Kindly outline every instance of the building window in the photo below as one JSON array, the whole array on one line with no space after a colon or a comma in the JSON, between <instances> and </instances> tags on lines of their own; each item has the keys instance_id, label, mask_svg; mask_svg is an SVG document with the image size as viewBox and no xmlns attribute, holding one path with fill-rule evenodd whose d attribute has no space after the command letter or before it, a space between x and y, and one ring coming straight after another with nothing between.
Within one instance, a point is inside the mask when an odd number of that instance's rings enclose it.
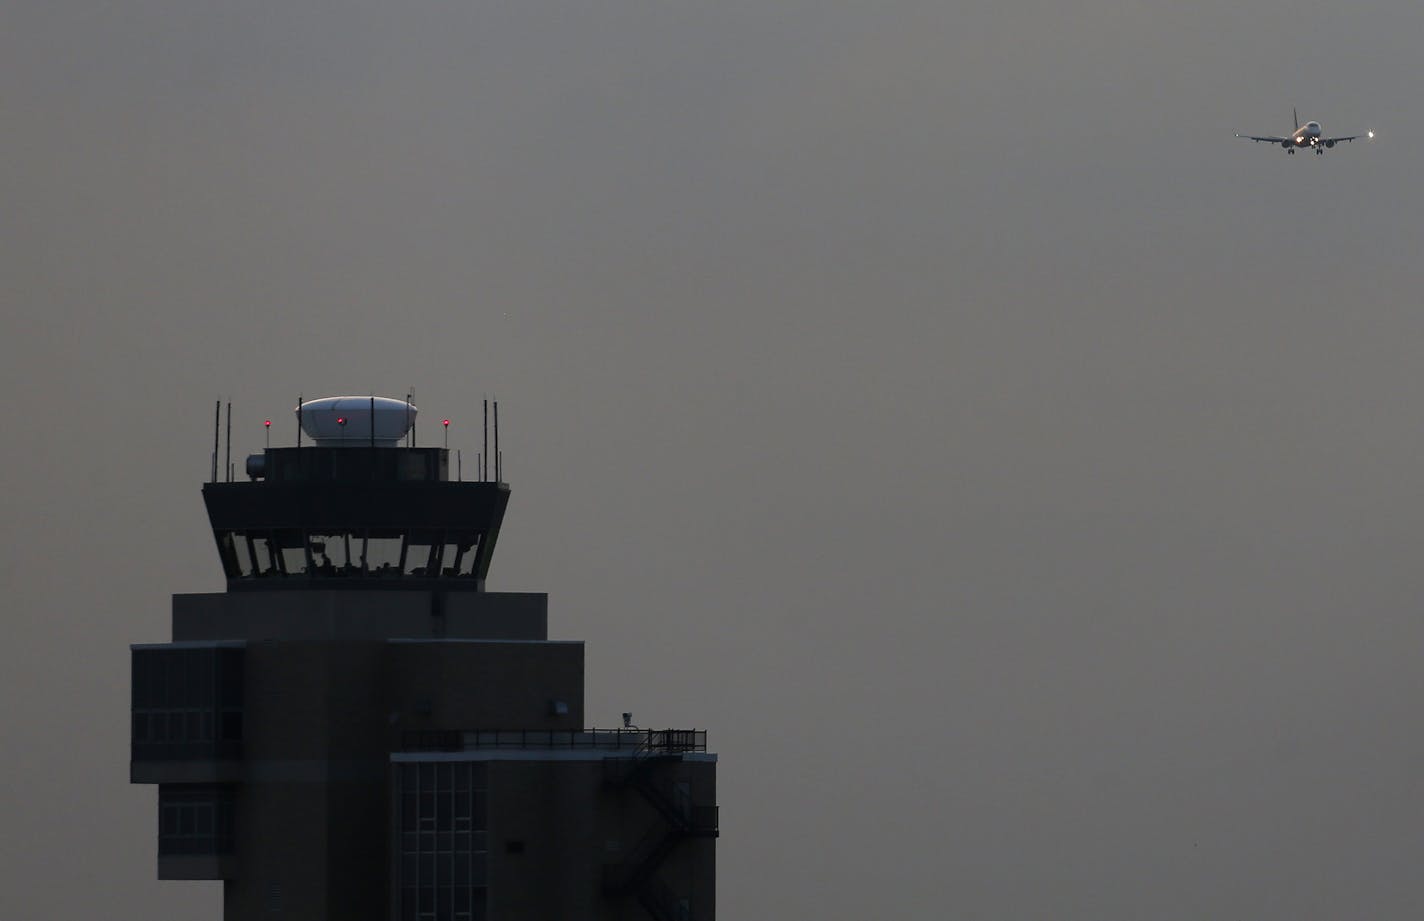
<instances>
[{"instance_id":1,"label":"building window","mask_svg":"<svg viewBox=\"0 0 1424 921\"><path fill-rule=\"evenodd\" d=\"M399 766L400 892L400 921L482 921L486 918L487 828L486 765L473 762L440 762L436 763L406 763Z\"/></svg>"},{"instance_id":2,"label":"building window","mask_svg":"<svg viewBox=\"0 0 1424 921\"><path fill-rule=\"evenodd\" d=\"M132 650L132 760L204 760L239 757L242 735L243 651L240 647L210 647L188 648L161 647Z\"/></svg>"},{"instance_id":3,"label":"building window","mask_svg":"<svg viewBox=\"0 0 1424 921\"><path fill-rule=\"evenodd\" d=\"M475 578L481 534L465 530L393 529L349 530L337 528L322 528L309 531L292 530L260 531L223 530L215 533L219 552L227 578L234 580L301 578L422 579Z\"/></svg>"},{"instance_id":4,"label":"building window","mask_svg":"<svg viewBox=\"0 0 1424 921\"><path fill-rule=\"evenodd\" d=\"M160 856L222 855L233 851L233 791L231 787L216 785L176 785L162 784L159 789L159 839L158 852Z\"/></svg>"}]
</instances>

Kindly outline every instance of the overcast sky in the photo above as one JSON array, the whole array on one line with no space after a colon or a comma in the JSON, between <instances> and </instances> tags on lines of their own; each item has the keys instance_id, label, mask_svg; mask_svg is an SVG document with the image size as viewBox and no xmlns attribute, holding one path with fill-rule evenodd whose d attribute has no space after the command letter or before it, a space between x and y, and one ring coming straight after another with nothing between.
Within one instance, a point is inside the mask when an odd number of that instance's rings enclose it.
<instances>
[{"instance_id":1,"label":"overcast sky","mask_svg":"<svg viewBox=\"0 0 1424 921\"><path fill-rule=\"evenodd\" d=\"M549 592L552 636L587 639L588 722L706 727L720 756L719 910L723 919L1417 919L1424 901L1424 740L1421 736L1421 229L1420 3L824 0L382 3L10 2L0 5L0 383L8 397L0 449L0 572L5 590L0 717L0 918L220 919L219 884L155 882L155 788L127 785L128 643L166 640L171 593L223 589L198 490L208 470L213 399L233 400L235 456L262 448L262 419L287 443L296 395L416 393L428 441L442 415L471 465L481 397L498 395L511 501L489 588ZM1301 157L1231 135L1287 132L1293 105L1335 135L1377 129L1377 140Z\"/></svg>"}]
</instances>

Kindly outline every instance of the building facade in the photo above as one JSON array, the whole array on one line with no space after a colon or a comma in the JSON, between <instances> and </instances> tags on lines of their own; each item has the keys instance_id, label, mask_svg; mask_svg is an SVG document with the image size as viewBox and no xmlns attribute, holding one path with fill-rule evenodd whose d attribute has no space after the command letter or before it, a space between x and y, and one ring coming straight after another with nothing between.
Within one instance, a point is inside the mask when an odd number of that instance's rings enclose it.
<instances>
[{"instance_id":1,"label":"building facade","mask_svg":"<svg viewBox=\"0 0 1424 921\"><path fill-rule=\"evenodd\" d=\"M372 401L369 440L321 438L321 426L302 420L316 444L269 450L248 460L249 481L210 482L202 489L228 590L173 596L171 642L133 646L131 781L157 785L158 874L161 879L221 880L227 921L263 918L424 921L499 919L712 919L715 915L716 761L701 730L584 729L584 644L548 638L546 595L485 592L485 580L510 492L498 479L450 480L448 451L378 441L382 408Z\"/></svg>"}]
</instances>

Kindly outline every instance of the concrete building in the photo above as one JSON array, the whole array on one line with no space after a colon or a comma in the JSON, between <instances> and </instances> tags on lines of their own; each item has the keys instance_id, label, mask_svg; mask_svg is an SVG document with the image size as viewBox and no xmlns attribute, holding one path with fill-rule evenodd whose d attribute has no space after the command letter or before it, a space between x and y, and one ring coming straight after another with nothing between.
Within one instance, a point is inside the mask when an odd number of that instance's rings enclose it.
<instances>
[{"instance_id":1,"label":"concrete building","mask_svg":"<svg viewBox=\"0 0 1424 921\"><path fill-rule=\"evenodd\" d=\"M485 580L510 492L497 473L452 481L446 449L415 446L407 432L415 410L402 401L372 400L365 415L325 400L302 404L300 426L315 443L268 450L247 460L248 482L216 476L202 489L228 591L173 596L172 642L133 646L131 781L158 785L158 877L222 881L226 921L263 918L423 921L499 919L712 919L715 913L716 759L698 730L584 729L583 642L548 639L546 595L485 592Z\"/></svg>"}]
</instances>

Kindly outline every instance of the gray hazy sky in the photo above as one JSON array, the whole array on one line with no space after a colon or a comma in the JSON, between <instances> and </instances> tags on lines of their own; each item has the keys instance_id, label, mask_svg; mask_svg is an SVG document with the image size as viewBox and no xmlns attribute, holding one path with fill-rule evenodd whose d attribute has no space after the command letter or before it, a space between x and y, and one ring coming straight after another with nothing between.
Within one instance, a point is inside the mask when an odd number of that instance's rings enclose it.
<instances>
[{"instance_id":1,"label":"gray hazy sky","mask_svg":"<svg viewBox=\"0 0 1424 921\"><path fill-rule=\"evenodd\" d=\"M1421 735L1421 232L1419 55L1424 7L1411 2L818 2L98 3L12 1L0 6L0 379L9 405L0 446L0 566L5 592L0 725L8 752L0 801L0 918L220 918L218 884L154 882L154 790L127 785L128 644L167 638L169 594L223 587L197 490L207 472L212 400L233 400L238 455L261 447L263 417L288 441L295 395L416 392L428 439L443 415L471 464L481 396L499 395L512 502L490 588L550 591L552 634L588 640L588 721L707 727L721 756L720 912L724 919L1417 919L1424 901L1424 740ZM1232 132L1285 133L1293 104L1334 134L1377 128L1381 138L1315 158L1233 139Z\"/></svg>"}]
</instances>

